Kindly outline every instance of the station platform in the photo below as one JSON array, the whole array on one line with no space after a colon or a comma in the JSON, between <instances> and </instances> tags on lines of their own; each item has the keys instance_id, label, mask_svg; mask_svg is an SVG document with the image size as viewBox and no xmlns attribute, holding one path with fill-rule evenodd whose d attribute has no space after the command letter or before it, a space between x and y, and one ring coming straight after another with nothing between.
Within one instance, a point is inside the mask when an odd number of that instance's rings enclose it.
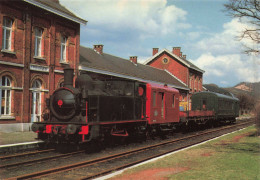
<instances>
[{"instance_id":1,"label":"station platform","mask_svg":"<svg viewBox=\"0 0 260 180\"><path fill-rule=\"evenodd\" d=\"M35 139L36 137L37 139L37 134L31 131L27 132L0 132L0 153L11 153L16 152L23 151L27 149L33 149L38 147L38 144L42 142Z\"/></svg>"}]
</instances>

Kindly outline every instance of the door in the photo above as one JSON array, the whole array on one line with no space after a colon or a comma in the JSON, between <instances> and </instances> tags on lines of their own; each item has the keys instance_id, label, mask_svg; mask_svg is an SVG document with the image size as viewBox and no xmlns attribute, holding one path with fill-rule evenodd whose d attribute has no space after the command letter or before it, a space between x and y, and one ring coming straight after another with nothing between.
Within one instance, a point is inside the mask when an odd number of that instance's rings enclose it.
<instances>
[{"instance_id":1,"label":"door","mask_svg":"<svg viewBox=\"0 0 260 180\"><path fill-rule=\"evenodd\" d=\"M33 84L32 97L32 101L31 106L32 104L31 117L31 122L40 122L41 120L41 82L39 80L35 80Z\"/></svg>"},{"instance_id":2,"label":"door","mask_svg":"<svg viewBox=\"0 0 260 180\"><path fill-rule=\"evenodd\" d=\"M158 96L159 99L158 104L159 102L159 106L161 113L160 114L162 119L164 120L165 118L165 93L163 92L159 92L159 98Z\"/></svg>"},{"instance_id":3,"label":"door","mask_svg":"<svg viewBox=\"0 0 260 180\"><path fill-rule=\"evenodd\" d=\"M34 91L32 97L33 95L32 102L32 112L31 116L32 118L32 122L40 122L41 118L41 92Z\"/></svg>"}]
</instances>

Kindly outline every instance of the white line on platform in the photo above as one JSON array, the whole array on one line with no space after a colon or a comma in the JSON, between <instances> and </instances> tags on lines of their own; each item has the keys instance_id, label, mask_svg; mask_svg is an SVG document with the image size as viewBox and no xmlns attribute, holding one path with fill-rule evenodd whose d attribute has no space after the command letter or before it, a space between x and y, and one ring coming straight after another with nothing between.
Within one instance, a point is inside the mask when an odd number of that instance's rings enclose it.
<instances>
[{"instance_id":1,"label":"white line on platform","mask_svg":"<svg viewBox=\"0 0 260 180\"><path fill-rule=\"evenodd\" d=\"M0 144L0 148L9 147L15 146L26 145L35 144L43 141L34 141L32 142L26 142L13 144L1 145Z\"/></svg>"},{"instance_id":2,"label":"white line on platform","mask_svg":"<svg viewBox=\"0 0 260 180\"><path fill-rule=\"evenodd\" d=\"M151 159L135 165L121 170L115 172L95 179L93 180L104 180L115 176L121 174L125 171L129 169L137 167L147 163L149 163L157 160L174 154L191 148L194 147L198 146L211 141L227 135L240 131L246 128L242 128L242 129L229 133L216 137L212 139L210 139L201 143L185 148L177 151L175 151L171 153L169 153L165 155Z\"/></svg>"}]
</instances>

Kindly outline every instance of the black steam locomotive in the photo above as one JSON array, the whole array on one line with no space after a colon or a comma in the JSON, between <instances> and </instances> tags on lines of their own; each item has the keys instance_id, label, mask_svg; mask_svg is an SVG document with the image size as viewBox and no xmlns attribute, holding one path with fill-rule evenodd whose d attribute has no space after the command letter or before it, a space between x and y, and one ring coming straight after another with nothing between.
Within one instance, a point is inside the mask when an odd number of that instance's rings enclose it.
<instances>
[{"instance_id":1,"label":"black steam locomotive","mask_svg":"<svg viewBox=\"0 0 260 180\"><path fill-rule=\"evenodd\" d=\"M135 132L136 128L140 128L146 124L145 118L146 104L146 96L145 83L133 81L114 80L100 81L98 80L94 81L91 77L86 74L83 74L78 77L75 82L75 89L73 86L73 69L68 68L64 70L65 76L64 87L58 89L46 100L48 109L51 111L43 115L44 119L44 122L35 122L32 126L32 130L38 133L38 138L42 140L58 143L69 142L85 142L110 135L119 136L127 136L131 133Z\"/></svg>"}]
</instances>

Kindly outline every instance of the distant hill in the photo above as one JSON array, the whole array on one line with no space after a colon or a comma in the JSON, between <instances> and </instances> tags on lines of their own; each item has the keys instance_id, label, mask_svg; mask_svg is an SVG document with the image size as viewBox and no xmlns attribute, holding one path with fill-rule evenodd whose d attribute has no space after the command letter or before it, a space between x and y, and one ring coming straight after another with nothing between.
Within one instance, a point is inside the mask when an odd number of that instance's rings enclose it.
<instances>
[{"instance_id":1,"label":"distant hill","mask_svg":"<svg viewBox=\"0 0 260 180\"><path fill-rule=\"evenodd\" d=\"M231 96L230 92L227 90L223 88L219 87L215 84L204 84L203 86L209 91L215 92L218 93L227 95Z\"/></svg>"},{"instance_id":2,"label":"distant hill","mask_svg":"<svg viewBox=\"0 0 260 180\"><path fill-rule=\"evenodd\" d=\"M251 96L256 100L260 100L260 82L252 83L246 82L242 82L235 86L230 88L223 88L230 92L234 94L235 95L237 95L243 93L247 94Z\"/></svg>"},{"instance_id":3,"label":"distant hill","mask_svg":"<svg viewBox=\"0 0 260 180\"><path fill-rule=\"evenodd\" d=\"M219 87L215 84L205 84L203 85L207 90L223 94L229 95L230 92L236 96L237 96L240 94L246 94L251 96L256 100L260 101L260 82L252 83L246 82L242 82L232 87L225 88Z\"/></svg>"}]
</instances>

